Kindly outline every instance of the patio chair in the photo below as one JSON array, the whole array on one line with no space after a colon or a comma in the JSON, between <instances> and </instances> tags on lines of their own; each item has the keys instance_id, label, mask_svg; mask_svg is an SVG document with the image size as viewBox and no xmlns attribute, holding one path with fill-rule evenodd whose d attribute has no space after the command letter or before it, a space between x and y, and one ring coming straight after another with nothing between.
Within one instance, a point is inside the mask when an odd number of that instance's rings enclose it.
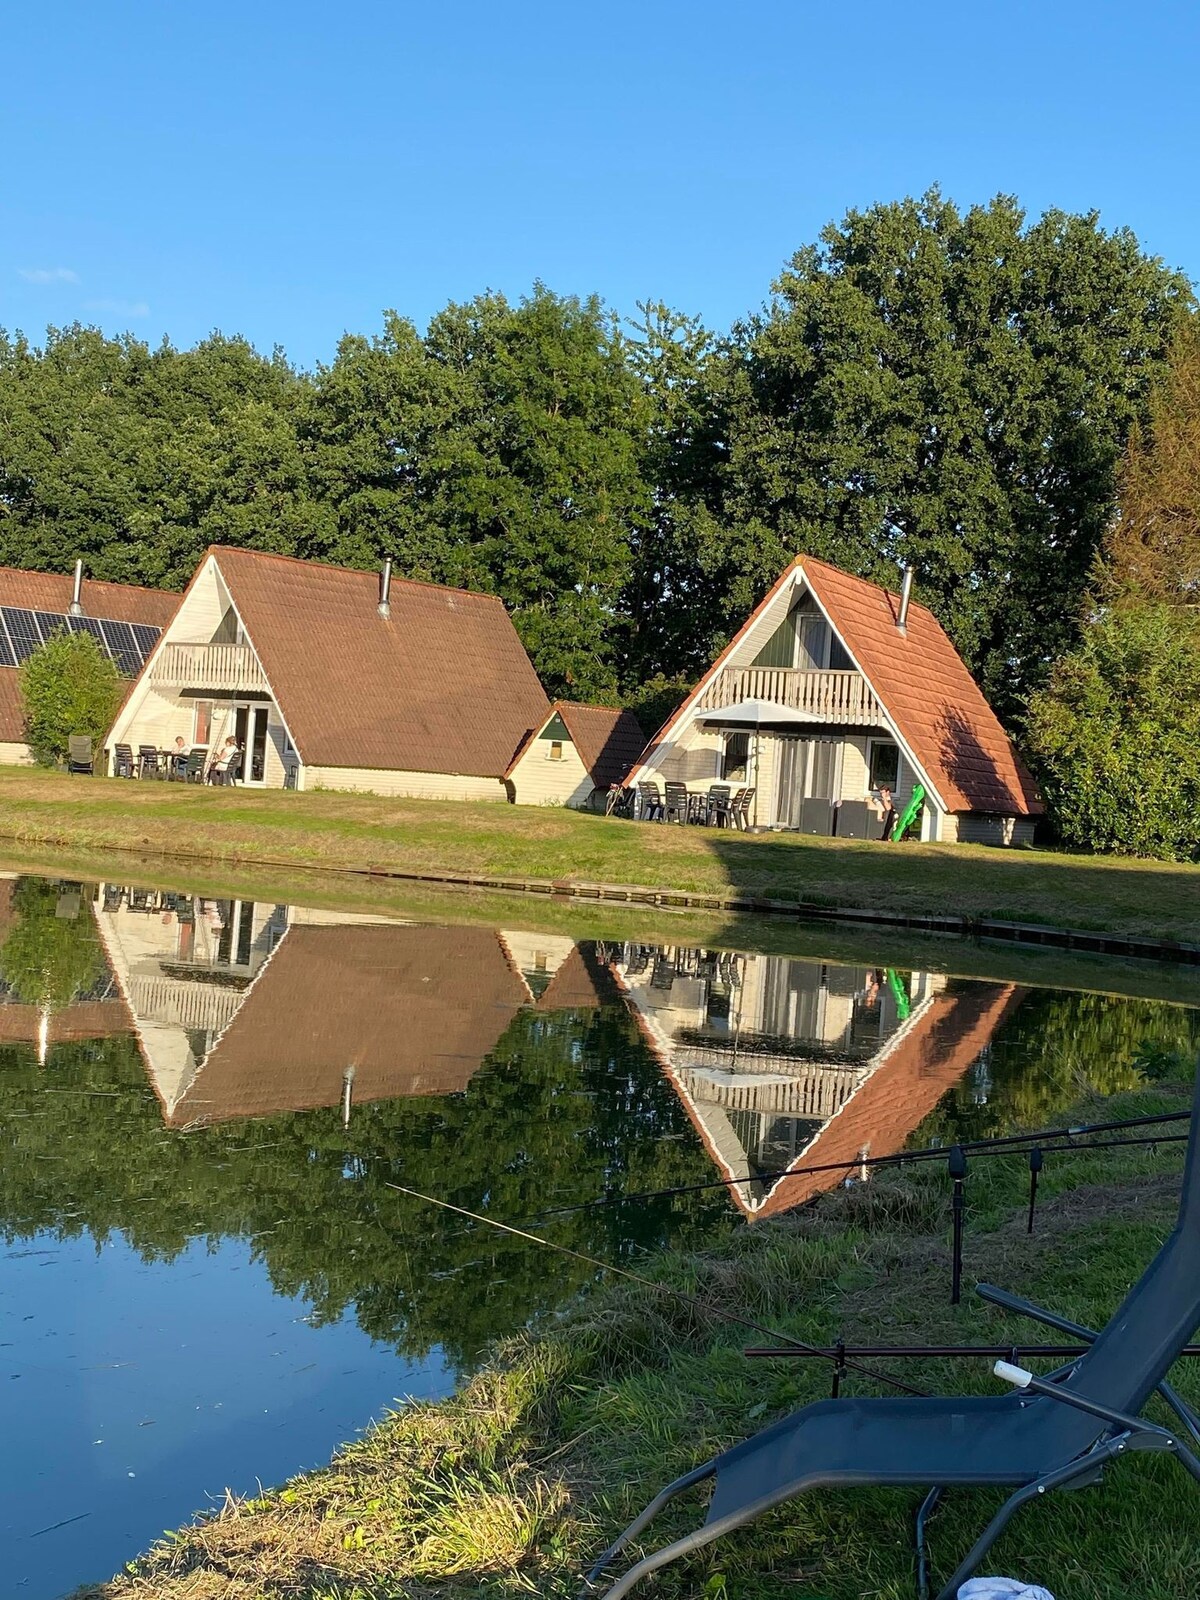
<instances>
[{"instance_id":1,"label":"patio chair","mask_svg":"<svg viewBox=\"0 0 1200 1600\"><path fill-rule=\"evenodd\" d=\"M143 778L157 778L159 774L159 753L157 747L152 745L142 744L138 746L138 777Z\"/></svg>"},{"instance_id":2,"label":"patio chair","mask_svg":"<svg viewBox=\"0 0 1200 1600\"><path fill-rule=\"evenodd\" d=\"M131 745L118 743L115 747L114 758L114 776L122 778L132 778L136 775Z\"/></svg>"},{"instance_id":3,"label":"patio chair","mask_svg":"<svg viewBox=\"0 0 1200 1600\"><path fill-rule=\"evenodd\" d=\"M94 771L92 739L87 736L77 735L68 737L68 756L67 769L68 773L92 775Z\"/></svg>"},{"instance_id":4,"label":"patio chair","mask_svg":"<svg viewBox=\"0 0 1200 1600\"><path fill-rule=\"evenodd\" d=\"M704 1527L645 1557L605 1590L606 1600L619 1600L647 1575L808 1490L857 1486L921 1486L929 1489L916 1520L918 1575L924 1592L926 1520L946 1488L1001 1485L1013 1490L940 1592L937 1600L952 1600L1019 1508L1051 1491L1095 1484L1106 1464L1139 1451L1168 1452L1200 1483L1200 1461L1173 1430L1150 1423L1138 1413L1158 1389L1194 1438L1200 1440L1200 1422L1163 1382L1175 1360L1200 1325L1200 1080L1198 1073L1178 1218L1171 1234L1089 1350L1044 1380L998 1362L997 1374L1018 1385L1018 1392L988 1397L843 1398L810 1404L681 1477L664 1489L599 1559L588 1578L591 1586L671 1498L695 1484L716 1479ZM1001 1301L1055 1324L1051 1313L1001 1297Z\"/></svg>"},{"instance_id":5,"label":"patio chair","mask_svg":"<svg viewBox=\"0 0 1200 1600\"><path fill-rule=\"evenodd\" d=\"M684 826L688 822L689 797L686 784L678 782L667 782L665 786L665 821L669 823L673 820Z\"/></svg>"},{"instance_id":6,"label":"patio chair","mask_svg":"<svg viewBox=\"0 0 1200 1600\"><path fill-rule=\"evenodd\" d=\"M661 793L656 783L641 783L637 785L638 793L638 800L641 820L646 821L665 820L665 810Z\"/></svg>"},{"instance_id":7,"label":"patio chair","mask_svg":"<svg viewBox=\"0 0 1200 1600\"><path fill-rule=\"evenodd\" d=\"M735 827L741 831L748 831L750 824L750 815L755 793L755 787L746 787L737 791L730 805L730 817Z\"/></svg>"},{"instance_id":8,"label":"patio chair","mask_svg":"<svg viewBox=\"0 0 1200 1600\"><path fill-rule=\"evenodd\" d=\"M207 747L195 746L188 752L186 768L184 774L184 781L198 783L203 781L204 770L208 754Z\"/></svg>"},{"instance_id":9,"label":"patio chair","mask_svg":"<svg viewBox=\"0 0 1200 1600\"><path fill-rule=\"evenodd\" d=\"M709 825L728 826L730 821L730 810L732 791L731 785L715 785L709 787L707 799L707 812L706 821Z\"/></svg>"}]
</instances>

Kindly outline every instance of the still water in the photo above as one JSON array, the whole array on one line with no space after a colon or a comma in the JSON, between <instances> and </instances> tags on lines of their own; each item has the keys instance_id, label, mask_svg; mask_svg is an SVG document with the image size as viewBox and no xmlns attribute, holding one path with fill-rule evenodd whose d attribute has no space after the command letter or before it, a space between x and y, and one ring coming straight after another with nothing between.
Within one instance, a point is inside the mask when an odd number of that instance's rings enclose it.
<instances>
[{"instance_id":1,"label":"still water","mask_svg":"<svg viewBox=\"0 0 1200 1600\"><path fill-rule=\"evenodd\" d=\"M403 1397L445 1394L492 1339L567 1301L589 1282L589 1268L397 1194L395 1182L505 1220L529 1220L555 1241L613 1262L654 1246L691 1244L802 1204L844 1175L807 1172L905 1146L1043 1123L1091 1084L1108 1091L1130 1084L1200 1038L1200 1013L1159 1003L956 979L930 972L860 964L625 943L604 945L507 928L442 927L125 887L0 877L0 1434L0 1594L43 1600L107 1575L193 1511L315 1465ZM584 1202L719 1180L723 1187L580 1210Z\"/></svg>"}]
</instances>

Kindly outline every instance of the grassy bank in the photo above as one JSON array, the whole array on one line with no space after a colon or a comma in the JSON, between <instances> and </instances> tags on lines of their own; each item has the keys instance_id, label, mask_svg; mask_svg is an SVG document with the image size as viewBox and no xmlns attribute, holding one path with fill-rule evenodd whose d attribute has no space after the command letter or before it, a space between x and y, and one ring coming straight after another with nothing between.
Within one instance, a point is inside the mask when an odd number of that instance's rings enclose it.
<instances>
[{"instance_id":1,"label":"grassy bank","mask_svg":"<svg viewBox=\"0 0 1200 1600\"><path fill-rule=\"evenodd\" d=\"M447 1403L411 1405L349 1448L331 1466L177 1534L112 1583L86 1592L92 1600L389 1600L405 1596L565 1597L576 1593L580 1568L661 1484L786 1409L827 1392L829 1371L815 1362L748 1362L741 1353L746 1333L678 1300L627 1283L598 1293L570 1316L509 1343ZM807 1340L1005 1342L1038 1337L1037 1331L974 1300L949 1308L946 1174L910 1171L825 1197L814 1209L746 1231L701 1256L657 1258L648 1265L661 1281ZM992 1279L1090 1324L1103 1323L1170 1227L1177 1201L1180 1146L1051 1157L1044 1172L1037 1234L1030 1240L1024 1230L1025 1163L1019 1158L975 1162L970 1179L967 1280ZM1045 1583L1060 1600L1191 1600L1200 1563L1194 1487L1165 1457L1141 1457L1112 1470L1103 1485L1025 1509L994 1553L988 1568ZM912 1591L911 1516L916 1497L908 1491L820 1493L720 1543L660 1579L654 1594L778 1600L906 1600ZM945 1576L998 1502L998 1493L956 1494L934 1523L935 1572ZM906 1363L904 1377L919 1388L997 1392L986 1363ZM1079 1109L1082 1115L1135 1115L1186 1106L1187 1086L1166 1082ZM665 1516L655 1538L673 1537L698 1519L695 1502ZM1200 1372L1185 1363L1178 1383L1195 1403Z\"/></svg>"},{"instance_id":2,"label":"grassy bank","mask_svg":"<svg viewBox=\"0 0 1200 1600\"><path fill-rule=\"evenodd\" d=\"M574 939L744 951L847 964L935 972L964 977L1200 1005L1200 968L1144 960L1120 961L1095 954L833 922L806 922L793 917L706 912L424 884L293 867L262 867L74 850L0 847L0 870L87 882L112 881L209 897L291 904L345 913L382 916L441 925L473 925L555 934Z\"/></svg>"},{"instance_id":3,"label":"grassy bank","mask_svg":"<svg viewBox=\"0 0 1200 1600\"><path fill-rule=\"evenodd\" d=\"M211 789L193 786L78 779L8 767L0 770L0 837L15 849L47 847L99 852L127 849L148 858L204 860L223 864L349 871L384 870L644 885L690 893L752 894L828 907L845 906L911 914L995 918L1190 942L1200 941L1200 867L965 846L885 845L787 835L741 836L721 830L637 825L556 809L396 800L349 794Z\"/></svg>"}]
</instances>

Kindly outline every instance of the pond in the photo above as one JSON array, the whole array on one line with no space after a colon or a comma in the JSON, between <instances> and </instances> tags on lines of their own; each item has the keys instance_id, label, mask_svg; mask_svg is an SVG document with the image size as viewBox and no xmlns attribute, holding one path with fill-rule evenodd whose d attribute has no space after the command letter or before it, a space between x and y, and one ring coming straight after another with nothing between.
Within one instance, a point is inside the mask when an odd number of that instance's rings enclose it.
<instances>
[{"instance_id":1,"label":"pond","mask_svg":"<svg viewBox=\"0 0 1200 1600\"><path fill-rule=\"evenodd\" d=\"M0 1533L12 1595L44 1600L106 1575L195 1511L315 1465L403 1397L445 1394L491 1340L570 1300L596 1276L592 1268L395 1191L393 1183L525 1227L607 1263L659 1246L688 1246L799 1205L856 1173L865 1155L1048 1122L1086 1086L1122 1088L1200 1038L1200 1012L1160 1003L875 965L867 936L860 962L628 943L604 944L521 930L518 900L512 928L440 926L131 887L0 876L0 1422Z\"/></svg>"}]
</instances>

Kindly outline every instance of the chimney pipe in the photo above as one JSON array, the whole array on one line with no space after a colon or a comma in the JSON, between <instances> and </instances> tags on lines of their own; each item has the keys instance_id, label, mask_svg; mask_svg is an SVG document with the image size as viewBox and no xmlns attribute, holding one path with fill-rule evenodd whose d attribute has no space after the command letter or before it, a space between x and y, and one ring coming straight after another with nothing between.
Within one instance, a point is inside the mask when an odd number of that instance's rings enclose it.
<instances>
[{"instance_id":1,"label":"chimney pipe","mask_svg":"<svg viewBox=\"0 0 1200 1600\"><path fill-rule=\"evenodd\" d=\"M389 558L385 560L380 579L380 597L377 610L380 616L386 619L390 617L390 590L392 562Z\"/></svg>"},{"instance_id":2,"label":"chimney pipe","mask_svg":"<svg viewBox=\"0 0 1200 1600\"><path fill-rule=\"evenodd\" d=\"M910 566L904 569L899 609L896 626L903 636L906 632L906 625L914 577L913 570Z\"/></svg>"},{"instance_id":3,"label":"chimney pipe","mask_svg":"<svg viewBox=\"0 0 1200 1600\"><path fill-rule=\"evenodd\" d=\"M84 615L81 599L81 593L83 573L83 564L81 558L75 562L73 593L69 609L69 615L77 617Z\"/></svg>"}]
</instances>

